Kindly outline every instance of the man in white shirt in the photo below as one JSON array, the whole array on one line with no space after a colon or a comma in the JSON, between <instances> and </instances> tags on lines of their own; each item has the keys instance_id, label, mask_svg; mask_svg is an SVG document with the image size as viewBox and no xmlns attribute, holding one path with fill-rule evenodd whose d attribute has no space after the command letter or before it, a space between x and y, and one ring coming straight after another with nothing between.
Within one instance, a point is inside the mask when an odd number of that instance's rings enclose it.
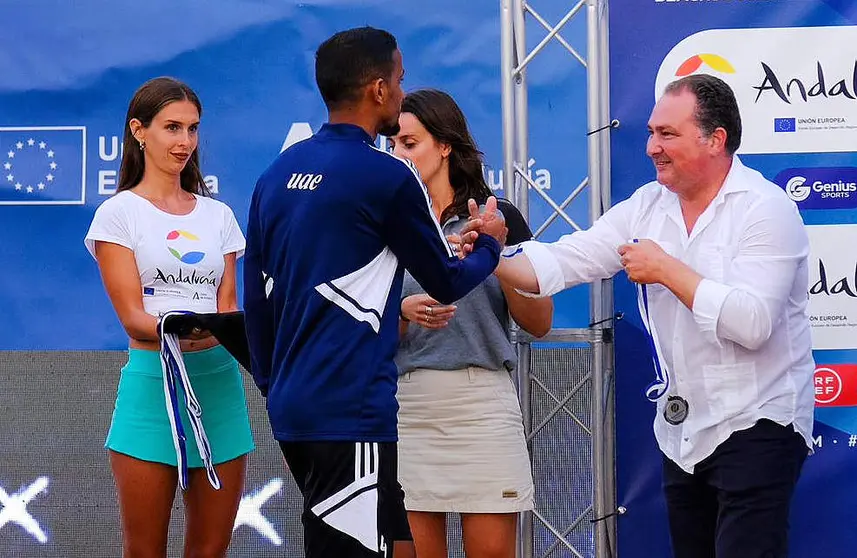
<instances>
[{"instance_id":1,"label":"man in white shirt","mask_svg":"<svg viewBox=\"0 0 857 558\"><path fill-rule=\"evenodd\" d=\"M696 74L670 84L650 115L647 151L657 170L657 180L639 188L630 198L615 205L587 230L564 236L555 243L526 242L502 260L496 274L532 296L549 296L574 285L610 277L623 268L639 289L641 314L649 329L659 378L646 393L658 405L653 429L664 458L664 482L674 554L678 558L778 558L788 556L788 511L795 484L812 442L814 366L808 318L808 239L798 210L781 189L747 167L734 155L741 142L741 120L733 92L721 79Z\"/></svg>"}]
</instances>

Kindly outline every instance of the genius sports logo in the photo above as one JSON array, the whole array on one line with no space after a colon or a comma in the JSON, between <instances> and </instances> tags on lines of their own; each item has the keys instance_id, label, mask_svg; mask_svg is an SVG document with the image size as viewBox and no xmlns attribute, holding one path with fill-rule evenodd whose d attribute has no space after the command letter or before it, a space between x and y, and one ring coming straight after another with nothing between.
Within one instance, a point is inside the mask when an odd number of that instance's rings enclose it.
<instances>
[{"instance_id":1,"label":"genius sports logo","mask_svg":"<svg viewBox=\"0 0 857 558\"><path fill-rule=\"evenodd\" d=\"M800 210L811 210L852 209L857 208L857 167L820 167L816 168L788 168L775 175L774 182L784 189L789 198L796 203Z\"/></svg>"},{"instance_id":2,"label":"genius sports logo","mask_svg":"<svg viewBox=\"0 0 857 558\"><path fill-rule=\"evenodd\" d=\"M857 43L857 26L844 26L723 29L710 29L695 33L679 41L665 56L658 69L653 93L655 101L660 97L668 84L678 79L696 74L713 75L725 81L734 92L741 114L743 127L740 154L852 152L853 137L857 127L857 56L840 45Z\"/></svg>"},{"instance_id":3,"label":"genius sports logo","mask_svg":"<svg viewBox=\"0 0 857 558\"><path fill-rule=\"evenodd\" d=\"M205 256L205 252L198 250L198 243L201 239L191 232L177 229L169 232L166 237L166 243L168 251L176 258L183 263L191 265L196 264L203 260Z\"/></svg>"}]
</instances>

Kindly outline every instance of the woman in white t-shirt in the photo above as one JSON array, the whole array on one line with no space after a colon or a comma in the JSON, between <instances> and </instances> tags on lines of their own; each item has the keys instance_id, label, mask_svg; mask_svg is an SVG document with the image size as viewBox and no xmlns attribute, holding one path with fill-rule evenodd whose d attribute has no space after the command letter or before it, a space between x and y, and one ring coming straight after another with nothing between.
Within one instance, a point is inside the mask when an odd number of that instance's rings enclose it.
<instances>
[{"instance_id":1,"label":"woman in white t-shirt","mask_svg":"<svg viewBox=\"0 0 857 558\"><path fill-rule=\"evenodd\" d=\"M118 492L125 556L165 555L170 515L179 475L177 453L184 454L174 443L160 358L159 317L167 311L222 312L237 310L236 259L244 253L245 240L230 208L210 197L199 168L198 129L202 109L197 95L186 85L168 77L149 80L136 92L130 104L125 123L123 153L117 193L98 207L84 244L98 262L104 286L129 339L129 358L121 373L115 408L106 444ZM196 331L179 342L192 389L204 411L203 422L220 488L215 490L207 478L186 410L183 392L178 395L177 411L187 439L188 486L184 494L186 517L185 555L193 556L225 556L243 489L247 454L254 449L240 370L234 358L206 331Z\"/></svg>"}]
</instances>

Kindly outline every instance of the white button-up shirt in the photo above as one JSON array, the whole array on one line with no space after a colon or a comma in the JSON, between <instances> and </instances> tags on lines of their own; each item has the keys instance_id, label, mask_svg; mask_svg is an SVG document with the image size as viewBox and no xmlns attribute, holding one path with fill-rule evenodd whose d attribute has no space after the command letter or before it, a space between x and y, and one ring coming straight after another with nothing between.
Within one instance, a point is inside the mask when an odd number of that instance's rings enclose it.
<instances>
[{"instance_id":1,"label":"white button-up shirt","mask_svg":"<svg viewBox=\"0 0 857 558\"><path fill-rule=\"evenodd\" d=\"M575 285L610 277L622 269L616 249L635 238L652 240L702 276L690 311L673 293L660 284L647 285L649 316L663 359L662 366L670 377L668 393L658 400L653 432L663 453L689 473L734 432L750 427L763 417L784 425L792 424L811 449L814 402L813 381L814 368L808 314L808 238L798 210L781 189L735 158L723 185L688 235L677 196L655 181L640 188L630 198L615 205L587 230L567 235L550 245L531 241L521 245L536 271L540 290L537 296L548 296ZM662 414L668 395L682 396L690 405L685 422L675 426L666 422Z\"/></svg>"}]
</instances>

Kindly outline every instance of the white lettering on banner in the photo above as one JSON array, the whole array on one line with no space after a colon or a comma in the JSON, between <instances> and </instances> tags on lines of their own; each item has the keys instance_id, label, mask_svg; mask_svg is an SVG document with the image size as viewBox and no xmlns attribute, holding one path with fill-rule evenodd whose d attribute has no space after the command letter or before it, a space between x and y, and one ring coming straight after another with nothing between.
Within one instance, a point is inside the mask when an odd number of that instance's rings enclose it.
<instances>
[{"instance_id":1,"label":"white lettering on banner","mask_svg":"<svg viewBox=\"0 0 857 558\"><path fill-rule=\"evenodd\" d=\"M108 196L114 194L116 191L117 175L117 171L113 170L98 170L98 191L99 195L106 195Z\"/></svg>"},{"instance_id":2,"label":"white lettering on banner","mask_svg":"<svg viewBox=\"0 0 857 558\"><path fill-rule=\"evenodd\" d=\"M111 168L99 169L97 176L98 194L102 196L110 196L116 193L116 188L118 180L119 166L121 163L121 159L124 154L124 146L120 137L115 135L109 136L100 135L98 139L98 156L100 161L106 163L112 163ZM203 177L204 183L211 193L215 194L219 194L219 178L215 175L207 175Z\"/></svg>"},{"instance_id":3,"label":"white lettering on banner","mask_svg":"<svg viewBox=\"0 0 857 558\"><path fill-rule=\"evenodd\" d=\"M312 136L313 132L309 122L293 122L290 127L280 152L291 146ZM536 159L530 157L527 168L527 175L541 190L550 190L552 186L551 174L547 168L533 168L536 164ZM487 166L483 166L483 175L489 188L493 191L503 190L503 171ZM384 136L379 136L379 142L381 150L387 150L389 146L388 138ZM293 188L292 181L296 179L294 174L288 184L288 188Z\"/></svg>"},{"instance_id":4,"label":"white lettering on banner","mask_svg":"<svg viewBox=\"0 0 857 558\"><path fill-rule=\"evenodd\" d=\"M541 190L550 190L552 185L551 182L551 174L549 170L545 168L533 169L536 163L536 159L530 158L528 162L527 175ZM494 191L503 190L503 182L504 170L499 170L495 171L492 167L483 167L483 171L487 185ZM533 187L528 185L530 189Z\"/></svg>"},{"instance_id":5,"label":"white lettering on banner","mask_svg":"<svg viewBox=\"0 0 857 558\"><path fill-rule=\"evenodd\" d=\"M119 140L118 136L113 135L110 140L110 150L108 154L107 149L107 140L106 136L100 136L98 142L99 158L103 161L109 162L115 160L124 153L123 145Z\"/></svg>"},{"instance_id":6,"label":"white lettering on banner","mask_svg":"<svg viewBox=\"0 0 857 558\"><path fill-rule=\"evenodd\" d=\"M857 183L851 182L846 183L840 180L832 183L824 183L820 181L815 181L813 184L813 191L823 193L843 193L847 196L851 192L857 191Z\"/></svg>"},{"instance_id":7,"label":"white lettering on banner","mask_svg":"<svg viewBox=\"0 0 857 558\"><path fill-rule=\"evenodd\" d=\"M124 153L124 149L119 137L114 135L109 137L101 135L103 136L99 136L98 142L99 160L106 162L111 162L120 158ZM109 154L107 148L108 142L109 140L110 147Z\"/></svg>"},{"instance_id":8,"label":"white lettering on banner","mask_svg":"<svg viewBox=\"0 0 857 558\"><path fill-rule=\"evenodd\" d=\"M9 524L17 524L22 528L35 540L42 544L48 543L48 538L38 522L27 510L27 505L38 495L47 489L49 482L48 477L42 476L29 485L10 495L0 486L0 529Z\"/></svg>"},{"instance_id":9,"label":"white lettering on banner","mask_svg":"<svg viewBox=\"0 0 857 558\"><path fill-rule=\"evenodd\" d=\"M813 346L814 350L837 349L857 349L857 254L841 247L857 245L857 225L808 225L806 228L810 243L809 272L809 301L808 310L812 334Z\"/></svg>"},{"instance_id":10,"label":"white lettering on banner","mask_svg":"<svg viewBox=\"0 0 857 558\"><path fill-rule=\"evenodd\" d=\"M656 99L669 83L684 76L699 73L714 75L726 81L734 90L743 121L743 137L739 153L853 152L853 137L857 129L857 56L854 51L840 47L857 42L857 26L738 29L712 29L693 34L679 42L666 56L658 71L655 88Z\"/></svg>"},{"instance_id":11,"label":"white lettering on banner","mask_svg":"<svg viewBox=\"0 0 857 558\"><path fill-rule=\"evenodd\" d=\"M794 176L787 182L785 190L790 199L796 202L800 202L806 200L812 192L816 192L822 198L849 198L851 194L857 192L857 182L847 182L840 180L833 182L823 182L819 180L814 181L811 186L806 184L806 178L802 176Z\"/></svg>"}]
</instances>

